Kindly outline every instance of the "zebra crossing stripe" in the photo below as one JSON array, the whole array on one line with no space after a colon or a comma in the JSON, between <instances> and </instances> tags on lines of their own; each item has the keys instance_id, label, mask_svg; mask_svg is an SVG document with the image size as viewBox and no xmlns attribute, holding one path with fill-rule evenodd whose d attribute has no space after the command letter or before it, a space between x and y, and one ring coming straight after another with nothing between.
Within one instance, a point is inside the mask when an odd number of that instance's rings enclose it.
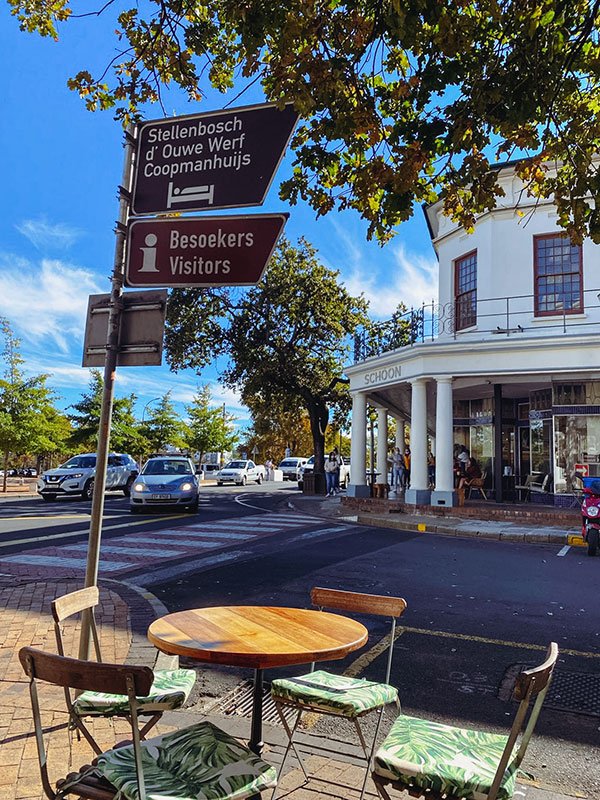
<instances>
[{"instance_id":1,"label":"zebra crossing stripe","mask_svg":"<svg viewBox=\"0 0 600 800\"><path fill-rule=\"evenodd\" d=\"M3 562L10 562L16 564L23 564L52 567L68 568L85 570L87 566L87 559L81 559L57 557L45 555L25 555L11 556L2 559ZM101 559L99 565L102 570L113 571L132 567L131 562L121 562L105 561Z\"/></svg>"},{"instance_id":2,"label":"zebra crossing stripe","mask_svg":"<svg viewBox=\"0 0 600 800\"><path fill-rule=\"evenodd\" d=\"M163 531L158 531L152 535L159 536L157 535L176 538L182 537L204 539L216 539L245 540L251 538L256 534L252 533L238 533L223 531L201 530L197 530L193 528L180 528L176 529ZM137 539L127 536L127 541L134 541Z\"/></svg>"},{"instance_id":3,"label":"zebra crossing stripe","mask_svg":"<svg viewBox=\"0 0 600 800\"><path fill-rule=\"evenodd\" d=\"M233 528L249 532L276 532L282 529L280 526L237 524L234 526L230 524L223 525L206 528L199 525L186 526L185 531L201 532L225 535L244 535L242 534L234 534Z\"/></svg>"},{"instance_id":4,"label":"zebra crossing stripe","mask_svg":"<svg viewBox=\"0 0 600 800\"><path fill-rule=\"evenodd\" d=\"M112 545L101 544L101 553L105 553L119 555L141 555L139 548L126 546L126 545L114 544L114 539ZM174 557L185 554L185 550L153 549L151 553L152 557ZM88 543L81 544L72 545L66 544L61 547L66 550L75 550L88 551Z\"/></svg>"},{"instance_id":5,"label":"zebra crossing stripe","mask_svg":"<svg viewBox=\"0 0 600 800\"><path fill-rule=\"evenodd\" d=\"M209 541L203 541L200 537L196 538L182 538L178 539L177 544L193 546L197 549L213 549L218 546L219 542ZM130 543L136 542L142 544L162 544L164 541L151 537L135 536L133 537L127 537L127 542ZM250 537L241 537L245 539ZM154 554L154 549L151 554Z\"/></svg>"}]
</instances>

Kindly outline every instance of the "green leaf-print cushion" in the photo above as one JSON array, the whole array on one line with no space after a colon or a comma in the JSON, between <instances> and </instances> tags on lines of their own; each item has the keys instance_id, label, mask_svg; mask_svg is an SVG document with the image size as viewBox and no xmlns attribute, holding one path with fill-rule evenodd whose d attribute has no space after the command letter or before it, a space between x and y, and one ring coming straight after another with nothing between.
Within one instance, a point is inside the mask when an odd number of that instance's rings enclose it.
<instances>
[{"instance_id":1,"label":"green leaf-print cushion","mask_svg":"<svg viewBox=\"0 0 600 800\"><path fill-rule=\"evenodd\" d=\"M156 706L169 710L180 708L187 700L196 680L195 670L183 669L178 670L159 670L154 672L154 679L149 696L137 700L145 707L145 711L150 712ZM110 716L129 713L128 697L124 695L86 691L77 697L73 704L75 710L80 716L95 715Z\"/></svg>"},{"instance_id":2,"label":"green leaf-print cushion","mask_svg":"<svg viewBox=\"0 0 600 800\"><path fill-rule=\"evenodd\" d=\"M458 728L443 724L402 715L396 721L376 754L374 772L381 777L400 782L405 785L413 785L469 800L482 800L487 796L508 737L503 735ZM514 793L516 776L514 768L509 765L498 793L498 800L508 800Z\"/></svg>"},{"instance_id":3,"label":"green leaf-print cushion","mask_svg":"<svg viewBox=\"0 0 600 800\"><path fill-rule=\"evenodd\" d=\"M353 718L365 712L382 706L388 703L397 702L398 691L390 685L335 675L323 670L319 670L292 679L275 679L271 685L271 692L274 699L299 703L328 712Z\"/></svg>"},{"instance_id":4,"label":"green leaf-print cushion","mask_svg":"<svg viewBox=\"0 0 600 800\"><path fill-rule=\"evenodd\" d=\"M202 722L187 728L142 742L142 760L147 800L239 800L276 786L276 770L260 759L239 742L217 727L208 722ZM129 800L139 800L136 777L133 747L127 746L110 751L98 757L97 766L103 776Z\"/></svg>"}]
</instances>

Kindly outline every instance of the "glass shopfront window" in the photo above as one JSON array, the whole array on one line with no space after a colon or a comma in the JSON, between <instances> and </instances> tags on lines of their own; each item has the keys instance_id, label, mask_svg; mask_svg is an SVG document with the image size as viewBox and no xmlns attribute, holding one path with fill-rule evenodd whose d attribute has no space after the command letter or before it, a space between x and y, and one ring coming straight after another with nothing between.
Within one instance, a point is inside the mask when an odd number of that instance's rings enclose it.
<instances>
[{"instance_id":1,"label":"glass shopfront window","mask_svg":"<svg viewBox=\"0 0 600 800\"><path fill-rule=\"evenodd\" d=\"M531 466L531 472L546 475L552 473L551 459L552 420L531 420L530 450Z\"/></svg>"},{"instance_id":2,"label":"glass shopfront window","mask_svg":"<svg viewBox=\"0 0 600 800\"><path fill-rule=\"evenodd\" d=\"M477 461L481 469L487 471L488 475L493 474L493 456L494 440L493 425L477 425L470 427L470 453Z\"/></svg>"},{"instance_id":3,"label":"glass shopfront window","mask_svg":"<svg viewBox=\"0 0 600 800\"><path fill-rule=\"evenodd\" d=\"M588 473L590 477L600 477L600 416L588 415L559 415L554 418L555 470L555 492L560 493L573 492L573 478L576 464L588 465Z\"/></svg>"}]
</instances>

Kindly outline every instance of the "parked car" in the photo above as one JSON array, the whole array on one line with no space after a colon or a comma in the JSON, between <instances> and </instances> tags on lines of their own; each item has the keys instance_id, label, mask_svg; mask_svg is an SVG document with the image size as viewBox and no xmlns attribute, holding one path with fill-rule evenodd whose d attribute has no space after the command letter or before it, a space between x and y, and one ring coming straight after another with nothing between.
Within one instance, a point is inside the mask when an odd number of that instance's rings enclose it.
<instances>
[{"instance_id":1,"label":"parked car","mask_svg":"<svg viewBox=\"0 0 600 800\"><path fill-rule=\"evenodd\" d=\"M262 465L257 465L251 460L230 460L222 469L217 472L216 479L219 486L226 482L231 482L237 485L243 486L249 481L255 481L260 485L265 478L265 467Z\"/></svg>"},{"instance_id":2,"label":"parked car","mask_svg":"<svg viewBox=\"0 0 600 800\"><path fill-rule=\"evenodd\" d=\"M56 469L48 470L42 473L37 483L38 492L46 502L55 501L57 497L76 496L82 496L86 500L91 500L93 495L96 465L96 453L88 453L75 456ZM138 468L134 459L129 454L110 454L108 458L106 480L106 489L111 491L122 490L125 496L129 495L131 486L138 473Z\"/></svg>"},{"instance_id":3,"label":"parked car","mask_svg":"<svg viewBox=\"0 0 600 800\"><path fill-rule=\"evenodd\" d=\"M340 468L340 488L346 489L350 480L350 460L348 457L342 456L342 464ZM314 471L314 456L313 454L302 468L298 481L298 486L300 490L302 490L304 481L303 480L305 473Z\"/></svg>"},{"instance_id":4,"label":"parked car","mask_svg":"<svg viewBox=\"0 0 600 800\"><path fill-rule=\"evenodd\" d=\"M189 513L197 513L199 501L199 486L194 464L189 458L182 456L157 456L149 459L131 487L130 502L130 513L138 513L150 507L184 507Z\"/></svg>"},{"instance_id":5,"label":"parked car","mask_svg":"<svg viewBox=\"0 0 600 800\"><path fill-rule=\"evenodd\" d=\"M299 480L302 468L307 463L308 459L304 457L288 457L281 461L278 466L278 469L282 471L283 475L283 480L291 480L295 481Z\"/></svg>"}]
</instances>

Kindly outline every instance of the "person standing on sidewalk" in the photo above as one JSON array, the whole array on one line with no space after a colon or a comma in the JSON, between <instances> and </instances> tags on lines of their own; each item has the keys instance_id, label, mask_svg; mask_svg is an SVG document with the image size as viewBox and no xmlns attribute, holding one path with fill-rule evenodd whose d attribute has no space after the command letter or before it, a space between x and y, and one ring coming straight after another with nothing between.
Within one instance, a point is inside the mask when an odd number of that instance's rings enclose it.
<instances>
[{"instance_id":1,"label":"person standing on sidewalk","mask_svg":"<svg viewBox=\"0 0 600 800\"><path fill-rule=\"evenodd\" d=\"M333 451L336 459L337 467L335 474L335 485L334 490L337 494L341 491L340 484L340 480L341 468L343 461L341 456L336 446Z\"/></svg>"},{"instance_id":2,"label":"person standing on sidewalk","mask_svg":"<svg viewBox=\"0 0 600 800\"><path fill-rule=\"evenodd\" d=\"M335 495L336 487L336 475L339 469L338 462L338 458L333 450L331 451L324 465L326 481L326 495L329 497Z\"/></svg>"},{"instance_id":3,"label":"person standing on sidewalk","mask_svg":"<svg viewBox=\"0 0 600 800\"><path fill-rule=\"evenodd\" d=\"M404 468L404 460L400 448L396 447L392 455L392 483L393 487L396 492L402 487L402 479Z\"/></svg>"}]
</instances>

